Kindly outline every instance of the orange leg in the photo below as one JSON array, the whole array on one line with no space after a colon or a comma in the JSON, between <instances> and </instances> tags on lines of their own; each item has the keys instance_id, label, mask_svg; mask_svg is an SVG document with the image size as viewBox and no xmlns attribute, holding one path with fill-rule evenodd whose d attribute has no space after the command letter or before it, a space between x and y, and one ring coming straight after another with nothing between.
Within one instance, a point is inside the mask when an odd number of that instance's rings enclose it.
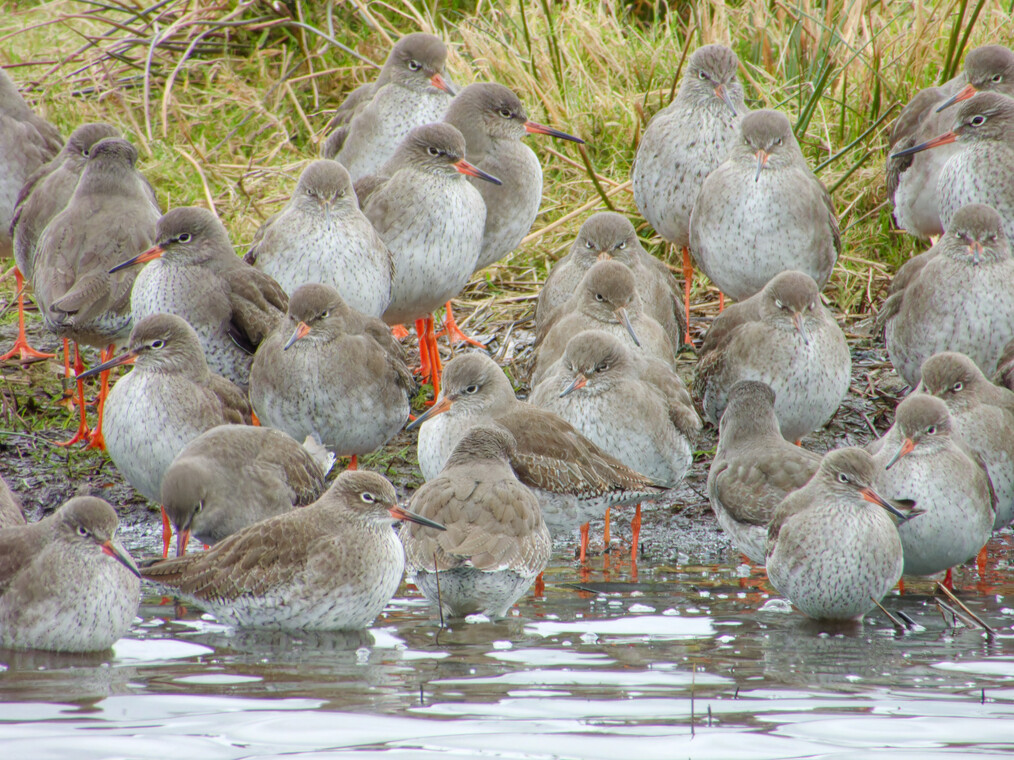
<instances>
[{"instance_id":1,"label":"orange leg","mask_svg":"<svg viewBox=\"0 0 1014 760\"><path fill-rule=\"evenodd\" d=\"M682 249L685 304L686 332L685 331L684 342L688 344L693 345L689 329L690 323L690 296L693 277L693 266L690 252L688 247L684 246Z\"/></svg>"},{"instance_id":2,"label":"orange leg","mask_svg":"<svg viewBox=\"0 0 1014 760\"><path fill-rule=\"evenodd\" d=\"M162 525L163 529L162 533L163 547L163 558L167 558L169 554L169 548L172 536L172 526L165 509L164 506L160 507L161 511Z\"/></svg>"},{"instance_id":3,"label":"orange leg","mask_svg":"<svg viewBox=\"0 0 1014 760\"><path fill-rule=\"evenodd\" d=\"M953 576L951 567L947 569L943 583L944 587L951 591L954 591Z\"/></svg>"},{"instance_id":4,"label":"orange leg","mask_svg":"<svg viewBox=\"0 0 1014 760\"><path fill-rule=\"evenodd\" d=\"M90 435L87 449L94 449L105 451L106 449L102 428L105 402L109 392L109 375L111 370L106 370L100 374L100 390L97 405L97 425ZM102 363L112 359L115 353L115 345L109 345L107 349L103 350L100 355Z\"/></svg>"},{"instance_id":5,"label":"orange leg","mask_svg":"<svg viewBox=\"0 0 1014 760\"><path fill-rule=\"evenodd\" d=\"M980 579L984 576L987 565L988 558L987 551L987 545L984 545L978 554L976 560L977 568Z\"/></svg>"},{"instance_id":6,"label":"orange leg","mask_svg":"<svg viewBox=\"0 0 1014 760\"><path fill-rule=\"evenodd\" d=\"M350 463L346 470L354 471L358 469L358 459L357 455L352 455Z\"/></svg>"},{"instance_id":7,"label":"orange leg","mask_svg":"<svg viewBox=\"0 0 1014 760\"><path fill-rule=\"evenodd\" d=\"M537 577L535 581L534 586L533 595L537 597L544 597L545 593L544 573L540 573Z\"/></svg>"},{"instance_id":8,"label":"orange leg","mask_svg":"<svg viewBox=\"0 0 1014 760\"><path fill-rule=\"evenodd\" d=\"M397 340L402 340L408 336L408 331L404 325L393 325L391 329L392 336Z\"/></svg>"},{"instance_id":9,"label":"orange leg","mask_svg":"<svg viewBox=\"0 0 1014 760\"><path fill-rule=\"evenodd\" d=\"M434 327L434 317L431 315L425 319L430 365L430 378L433 389L434 398L440 395L440 379L442 368Z\"/></svg>"},{"instance_id":10,"label":"orange leg","mask_svg":"<svg viewBox=\"0 0 1014 760\"><path fill-rule=\"evenodd\" d=\"M583 564L586 560L589 537L589 523L584 523L580 529L580 548L579 561Z\"/></svg>"},{"instance_id":11,"label":"orange leg","mask_svg":"<svg viewBox=\"0 0 1014 760\"><path fill-rule=\"evenodd\" d=\"M640 529L641 525L641 504L637 504L634 517L631 523L632 536L631 557L632 568L636 567L636 562L638 553Z\"/></svg>"},{"instance_id":12,"label":"orange leg","mask_svg":"<svg viewBox=\"0 0 1014 760\"><path fill-rule=\"evenodd\" d=\"M611 514L609 508L606 509L604 521L604 545L607 550L611 541L611 529L610 521Z\"/></svg>"},{"instance_id":13,"label":"orange leg","mask_svg":"<svg viewBox=\"0 0 1014 760\"><path fill-rule=\"evenodd\" d=\"M11 350L0 357L0 361L5 361L20 353L22 363L31 358L43 359L52 358L55 354L44 353L34 349L29 345L25 331L24 302L24 279L19 269L15 268L15 276L17 289L19 334Z\"/></svg>"},{"instance_id":14,"label":"orange leg","mask_svg":"<svg viewBox=\"0 0 1014 760\"><path fill-rule=\"evenodd\" d=\"M724 309L724 293L719 292L719 313L721 313Z\"/></svg>"},{"instance_id":15,"label":"orange leg","mask_svg":"<svg viewBox=\"0 0 1014 760\"><path fill-rule=\"evenodd\" d=\"M84 440L88 437L89 431L86 420L84 393L84 382L76 378L78 403L80 407L80 417L79 428L73 437L67 441L58 443L55 445L64 447L69 446ZM81 359L79 347L75 342L75 362L74 367L75 375L79 375L84 372L85 368Z\"/></svg>"},{"instance_id":16,"label":"orange leg","mask_svg":"<svg viewBox=\"0 0 1014 760\"><path fill-rule=\"evenodd\" d=\"M903 578L899 578L898 584L897 584L900 595L904 595L905 591L905 586Z\"/></svg>"},{"instance_id":17,"label":"orange leg","mask_svg":"<svg viewBox=\"0 0 1014 760\"><path fill-rule=\"evenodd\" d=\"M430 367L428 347L425 334L425 319L420 319L415 321L415 328L418 340L418 348L420 359L419 374L424 382L430 374Z\"/></svg>"},{"instance_id":18,"label":"orange leg","mask_svg":"<svg viewBox=\"0 0 1014 760\"><path fill-rule=\"evenodd\" d=\"M447 301L445 305L445 331L451 344L464 341L479 348L487 348L484 344L468 336L460 329L455 320L453 314L451 301Z\"/></svg>"},{"instance_id":19,"label":"orange leg","mask_svg":"<svg viewBox=\"0 0 1014 760\"><path fill-rule=\"evenodd\" d=\"M68 390L68 383L72 376L70 362L70 348L68 338L63 338L63 362L64 366L63 389L63 393L61 399L56 403L67 408L68 413L74 413L75 409L75 390Z\"/></svg>"}]
</instances>

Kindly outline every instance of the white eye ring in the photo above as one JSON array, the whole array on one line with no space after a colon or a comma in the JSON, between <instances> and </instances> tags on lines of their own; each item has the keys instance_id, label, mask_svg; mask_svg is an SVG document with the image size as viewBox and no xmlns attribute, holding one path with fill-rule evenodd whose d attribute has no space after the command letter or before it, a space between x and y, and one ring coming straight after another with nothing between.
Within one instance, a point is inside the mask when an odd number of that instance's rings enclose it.
<instances>
[{"instance_id":1,"label":"white eye ring","mask_svg":"<svg viewBox=\"0 0 1014 760\"><path fill-rule=\"evenodd\" d=\"M153 349L160 349L164 347L166 341L159 339L157 339L150 344Z\"/></svg>"},{"instance_id":2,"label":"white eye ring","mask_svg":"<svg viewBox=\"0 0 1014 760\"><path fill-rule=\"evenodd\" d=\"M182 233L175 239L180 243L186 244L191 241L192 237L190 233Z\"/></svg>"},{"instance_id":3,"label":"white eye ring","mask_svg":"<svg viewBox=\"0 0 1014 760\"><path fill-rule=\"evenodd\" d=\"M466 393L471 395L476 393L479 389L478 385L473 384L466 387L465 390Z\"/></svg>"},{"instance_id":4,"label":"white eye ring","mask_svg":"<svg viewBox=\"0 0 1014 760\"><path fill-rule=\"evenodd\" d=\"M982 115L977 115L971 119L970 124L973 126L980 126L986 122L987 118Z\"/></svg>"},{"instance_id":5,"label":"white eye ring","mask_svg":"<svg viewBox=\"0 0 1014 760\"><path fill-rule=\"evenodd\" d=\"M959 381L953 385L952 390L955 392L960 392L963 388L963 383Z\"/></svg>"},{"instance_id":6,"label":"white eye ring","mask_svg":"<svg viewBox=\"0 0 1014 760\"><path fill-rule=\"evenodd\" d=\"M596 293L595 296L596 301L600 302L604 302L606 300L605 299L600 293Z\"/></svg>"},{"instance_id":7,"label":"white eye ring","mask_svg":"<svg viewBox=\"0 0 1014 760\"><path fill-rule=\"evenodd\" d=\"M926 429L926 433L929 435L935 435L937 431L937 429L935 425L931 425Z\"/></svg>"},{"instance_id":8,"label":"white eye ring","mask_svg":"<svg viewBox=\"0 0 1014 760\"><path fill-rule=\"evenodd\" d=\"M376 497L370 492L362 492L361 495L361 500L366 503L376 503Z\"/></svg>"},{"instance_id":9,"label":"white eye ring","mask_svg":"<svg viewBox=\"0 0 1014 760\"><path fill-rule=\"evenodd\" d=\"M843 483L847 483L850 481L849 480L848 476L844 473L839 473L838 476L838 480Z\"/></svg>"},{"instance_id":10,"label":"white eye ring","mask_svg":"<svg viewBox=\"0 0 1014 760\"><path fill-rule=\"evenodd\" d=\"M79 536L86 537L89 535L89 531L83 526L77 526L77 532Z\"/></svg>"},{"instance_id":11,"label":"white eye ring","mask_svg":"<svg viewBox=\"0 0 1014 760\"><path fill-rule=\"evenodd\" d=\"M784 308L784 306L782 302L778 299L776 299L774 303L775 303L776 308L780 309Z\"/></svg>"},{"instance_id":12,"label":"white eye ring","mask_svg":"<svg viewBox=\"0 0 1014 760\"><path fill-rule=\"evenodd\" d=\"M407 67L412 71L418 71L423 67L418 61L414 60L408 60Z\"/></svg>"},{"instance_id":13,"label":"white eye ring","mask_svg":"<svg viewBox=\"0 0 1014 760\"><path fill-rule=\"evenodd\" d=\"M624 250L627 246L627 245L626 241L622 242L616 246L617 249Z\"/></svg>"}]
</instances>

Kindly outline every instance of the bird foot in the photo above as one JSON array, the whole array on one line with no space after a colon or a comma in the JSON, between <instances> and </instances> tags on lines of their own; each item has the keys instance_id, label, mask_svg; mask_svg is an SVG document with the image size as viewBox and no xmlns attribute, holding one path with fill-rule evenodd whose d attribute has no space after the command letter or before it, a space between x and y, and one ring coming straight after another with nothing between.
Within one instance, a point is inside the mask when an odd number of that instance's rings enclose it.
<instances>
[{"instance_id":1,"label":"bird foot","mask_svg":"<svg viewBox=\"0 0 1014 760\"><path fill-rule=\"evenodd\" d=\"M31 360L41 360L54 357L56 355L39 351L33 348L28 343L23 331L18 337L10 351L0 356L0 361L7 361L17 354L20 354L20 363L23 364L27 363Z\"/></svg>"},{"instance_id":2,"label":"bird foot","mask_svg":"<svg viewBox=\"0 0 1014 760\"><path fill-rule=\"evenodd\" d=\"M988 560L987 545L984 545L977 556L976 561L977 570L980 578L983 578L986 570Z\"/></svg>"},{"instance_id":3,"label":"bird foot","mask_svg":"<svg viewBox=\"0 0 1014 760\"><path fill-rule=\"evenodd\" d=\"M407 337L408 337L409 333L404 325L393 325L391 328L391 333L393 337L397 340L402 340Z\"/></svg>"},{"instance_id":4,"label":"bird foot","mask_svg":"<svg viewBox=\"0 0 1014 760\"><path fill-rule=\"evenodd\" d=\"M582 564L586 562L587 551L589 540L589 523L584 523L580 529L580 547L579 560Z\"/></svg>"},{"instance_id":5,"label":"bird foot","mask_svg":"<svg viewBox=\"0 0 1014 760\"><path fill-rule=\"evenodd\" d=\"M457 324L453 314L451 302L447 302L445 306L445 321L444 330L434 337L439 337L443 335L447 335L449 340L452 344L460 342L465 342L478 348L485 349L486 345L472 338L464 333Z\"/></svg>"},{"instance_id":6,"label":"bird foot","mask_svg":"<svg viewBox=\"0 0 1014 760\"><path fill-rule=\"evenodd\" d=\"M106 451L106 445L103 434L100 427L96 427L88 436L88 442L84 449L89 450L93 450Z\"/></svg>"},{"instance_id":7,"label":"bird foot","mask_svg":"<svg viewBox=\"0 0 1014 760\"><path fill-rule=\"evenodd\" d=\"M68 447L89 439L91 431L82 419L77 431L73 437L66 441L56 443L55 445L61 447Z\"/></svg>"},{"instance_id":8,"label":"bird foot","mask_svg":"<svg viewBox=\"0 0 1014 760\"><path fill-rule=\"evenodd\" d=\"M161 506L162 530L163 552L163 558L167 558L169 554L169 548L172 536L172 526L164 506Z\"/></svg>"}]
</instances>

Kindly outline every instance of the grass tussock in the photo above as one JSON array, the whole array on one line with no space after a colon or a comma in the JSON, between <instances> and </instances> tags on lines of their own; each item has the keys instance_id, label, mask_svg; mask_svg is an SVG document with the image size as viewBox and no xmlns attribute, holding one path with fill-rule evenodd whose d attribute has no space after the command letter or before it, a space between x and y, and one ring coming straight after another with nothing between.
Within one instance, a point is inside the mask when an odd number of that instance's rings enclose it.
<instances>
[{"instance_id":1,"label":"grass tussock","mask_svg":"<svg viewBox=\"0 0 1014 760\"><path fill-rule=\"evenodd\" d=\"M197 204L213 208L228 226L238 250L244 251L259 224L285 201L305 160L315 157L329 113L353 87L374 77L394 38L418 30L440 33L453 49L449 66L457 83L495 79L517 91L533 117L586 138L587 148L530 138L546 167L543 210L525 244L508 260L478 275L462 299L503 316L520 316L552 261L565 253L580 223L593 211L608 207L639 219L629 187L629 168L641 133L652 114L671 100L686 54L702 43L722 42L736 49L750 107L775 107L789 114L806 155L834 196L844 234L843 256L827 295L850 318L869 312L888 276L916 247L912 240L891 228L882 172L887 131L900 106L918 89L942 81L959 69L965 51L982 43L1014 40L1010 0L954 0L940 4L859 0L843 2L744 0L735 4L597 0L364 1L88 0L14 3L0 18L0 60L42 113L68 134L80 122L103 120L120 126L141 151L141 167L156 188L164 207ZM670 255L642 220L639 228L647 244L661 257ZM700 280L694 300L707 297Z\"/></svg>"}]
</instances>

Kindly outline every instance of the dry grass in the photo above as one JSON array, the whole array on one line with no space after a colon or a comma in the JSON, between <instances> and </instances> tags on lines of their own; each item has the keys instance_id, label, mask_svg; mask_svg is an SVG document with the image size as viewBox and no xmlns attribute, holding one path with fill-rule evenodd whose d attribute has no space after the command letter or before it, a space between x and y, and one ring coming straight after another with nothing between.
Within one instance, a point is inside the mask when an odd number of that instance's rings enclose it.
<instances>
[{"instance_id":1,"label":"dry grass","mask_svg":"<svg viewBox=\"0 0 1014 760\"><path fill-rule=\"evenodd\" d=\"M351 88L373 77L392 40L411 30L437 31L453 46L450 68L459 83L493 79L516 89L534 117L587 138L585 157L573 146L531 139L546 168L545 200L534 230L511 259L480 274L462 298L507 321L522 314L549 264L565 252L584 217L607 204L638 219L627 181L638 138L651 114L670 100L685 52L710 41L731 44L740 56L750 106L783 108L794 121L804 151L833 193L844 232L844 254L827 296L851 318L869 311L889 273L916 248L914 242L890 228L882 171L886 133L900 103L959 66L964 50L982 43L1014 40L1012 14L999 0L914 5L907 2L788 3L748 0L735 4L530 0L430 2L346 0L338 3L165 0L151 6L132 0L57 1L17 4L0 18L0 60L45 115L66 133L82 122L101 120L117 124L140 148L142 166L166 208L194 203L214 208L243 252L260 222L284 202L304 161L315 156L328 113ZM668 255L643 222L640 231L657 254ZM711 298L701 279L694 299Z\"/></svg>"}]
</instances>

